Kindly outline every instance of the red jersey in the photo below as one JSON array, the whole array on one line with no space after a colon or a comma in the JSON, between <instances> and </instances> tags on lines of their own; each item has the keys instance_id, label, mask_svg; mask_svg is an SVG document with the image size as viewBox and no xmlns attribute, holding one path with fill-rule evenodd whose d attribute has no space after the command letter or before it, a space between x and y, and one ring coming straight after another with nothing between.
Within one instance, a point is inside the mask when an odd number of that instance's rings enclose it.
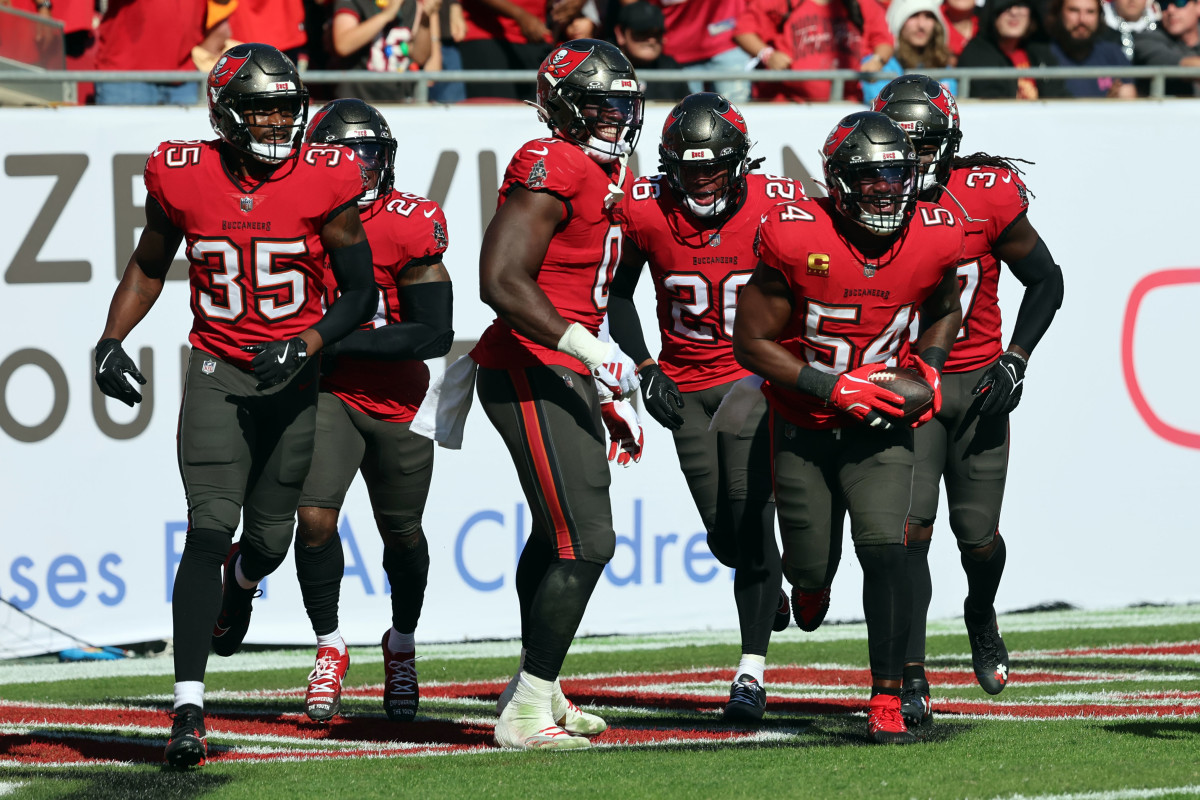
<instances>
[{"instance_id":1,"label":"red jersey","mask_svg":"<svg viewBox=\"0 0 1200 800\"><path fill-rule=\"evenodd\" d=\"M717 227L699 228L697 219L682 208L660 174L634 182L630 199L626 201L626 237L646 255L655 288L662 349L658 360L664 372L685 391L699 391L749 375L733 358L732 337L737 301L756 264L752 246L761 216L780 201L794 201L805 197L800 183L785 178L752 173L746 177L746 191L742 205Z\"/></svg>"},{"instance_id":2,"label":"red jersey","mask_svg":"<svg viewBox=\"0 0 1200 800\"><path fill-rule=\"evenodd\" d=\"M319 233L333 213L353 203L364 190L364 175L352 150L336 145L303 145L298 157L283 164L266 181L256 185L235 180L221 163L219 140L204 141L170 141L160 144L148 159L144 177L148 193L160 203L172 223L184 233L194 320L189 340L193 346L248 370L253 354L242 351L244 345L290 338L312 326L322 317L321 294L326 253Z\"/></svg>"},{"instance_id":3,"label":"red jersey","mask_svg":"<svg viewBox=\"0 0 1200 800\"><path fill-rule=\"evenodd\" d=\"M654 5L659 6L663 14L665 31L663 51L683 65L706 60L736 47L732 36L738 16L746 6L746 0L648 0Z\"/></svg>"},{"instance_id":4,"label":"red jersey","mask_svg":"<svg viewBox=\"0 0 1200 800\"><path fill-rule=\"evenodd\" d=\"M551 194L563 201L562 220L550 242L536 282L567 323L577 322L596 335L607 308L609 286L620 260L622 243L621 210L628 200L607 209L604 201L616 179L618 164L602 165L593 160L579 145L559 138L542 138L527 143L511 158L501 187L498 205L503 205L510 190L517 186ZM535 344L498 318L484 333L471 355L481 366L497 369L522 368L541 364L566 366L584 375L589 371L575 357ZM631 190L632 178L627 172L623 186L627 195Z\"/></svg>"},{"instance_id":5,"label":"red jersey","mask_svg":"<svg viewBox=\"0 0 1200 800\"><path fill-rule=\"evenodd\" d=\"M107 10L98 27L95 70L196 70L191 58L192 49L206 37L207 0L179 0L175 3L158 0L109 0Z\"/></svg>"},{"instance_id":6,"label":"red jersey","mask_svg":"<svg viewBox=\"0 0 1200 800\"><path fill-rule=\"evenodd\" d=\"M371 247L375 279L381 292L375 317L363 326L372 329L404 321L398 281L405 268L413 264L429 264L441 262L448 245L448 229L443 211L435 202L416 195L392 190L363 213L363 224ZM388 361L338 357L333 373L322 377L322 389L327 388L350 406L376 419L394 422L412 421L428 387L429 372L425 362L418 360ZM327 275L327 300L333 300L335 283L331 270Z\"/></svg>"},{"instance_id":7,"label":"red jersey","mask_svg":"<svg viewBox=\"0 0 1200 800\"><path fill-rule=\"evenodd\" d=\"M934 203L918 202L907 230L880 258L867 259L851 248L836 228L834 219L839 213L829 198L778 204L762 218L756 248L763 265L779 270L793 292L793 315L778 341L798 358L829 374L838 375L870 363L894 364L908 353L908 328L921 303L937 288L945 273L962 259L964 232L954 215ZM768 380L763 389L773 409L799 427L823 429L841 427L853 419L819 399L789 387L773 386Z\"/></svg>"},{"instance_id":8,"label":"red jersey","mask_svg":"<svg viewBox=\"0 0 1200 800\"><path fill-rule=\"evenodd\" d=\"M466 27L464 41L489 40L493 39L518 44L528 43L517 21L494 10L480 0L460 0ZM528 12L544 22L547 17L547 0L510 0L514 5Z\"/></svg>"},{"instance_id":9,"label":"red jersey","mask_svg":"<svg viewBox=\"0 0 1200 800\"><path fill-rule=\"evenodd\" d=\"M236 10L230 17L233 38L238 41L267 43L284 52L304 46L308 39L305 27L305 10L303 0L239 0Z\"/></svg>"},{"instance_id":10,"label":"red jersey","mask_svg":"<svg viewBox=\"0 0 1200 800\"><path fill-rule=\"evenodd\" d=\"M938 201L961 219L966 234L963 260L958 267L963 317L963 324L945 367L946 372L965 372L990 364L1002 354L1001 314L998 302L998 286L1001 268L993 252L994 244L1010 226L1027 213L1028 192L1020 177L1010 169L987 167L952 170L946 189L962 204L969 219L962 219L962 210L944 193Z\"/></svg>"},{"instance_id":11,"label":"red jersey","mask_svg":"<svg viewBox=\"0 0 1200 800\"><path fill-rule=\"evenodd\" d=\"M877 45L893 43L883 7L877 0L860 0L863 22L862 32L850 22L843 3L834 0L824 5L807 0L751 0L749 6L739 17L735 34L750 32L758 34L767 44L792 59L791 70L859 69L863 59L872 55ZM762 98L806 102L829 101L832 83L828 81L808 81L801 83L780 83L760 84L759 91ZM863 100L859 81L846 81L844 100Z\"/></svg>"}]
</instances>

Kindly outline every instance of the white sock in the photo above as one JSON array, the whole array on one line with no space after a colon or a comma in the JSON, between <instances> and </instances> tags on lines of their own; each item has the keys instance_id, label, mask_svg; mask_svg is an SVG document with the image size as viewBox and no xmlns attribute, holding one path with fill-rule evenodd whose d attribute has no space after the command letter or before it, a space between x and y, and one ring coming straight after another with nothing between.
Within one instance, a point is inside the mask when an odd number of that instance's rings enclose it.
<instances>
[{"instance_id":1,"label":"white sock","mask_svg":"<svg viewBox=\"0 0 1200 800\"><path fill-rule=\"evenodd\" d=\"M245 590L253 590L258 586L258 582L249 580L245 575L242 569L242 560L240 552L235 566L235 577L239 586Z\"/></svg>"},{"instance_id":2,"label":"white sock","mask_svg":"<svg viewBox=\"0 0 1200 800\"><path fill-rule=\"evenodd\" d=\"M178 709L181 705L193 704L203 708L204 702L204 682L200 681L182 681L174 683L174 709Z\"/></svg>"},{"instance_id":3,"label":"white sock","mask_svg":"<svg viewBox=\"0 0 1200 800\"><path fill-rule=\"evenodd\" d=\"M522 670L519 674L519 678L512 702L518 705L532 705L544 709L547 715L550 715L551 693L553 682L538 678Z\"/></svg>"},{"instance_id":4,"label":"white sock","mask_svg":"<svg viewBox=\"0 0 1200 800\"><path fill-rule=\"evenodd\" d=\"M346 655L346 646L339 628L330 633L317 636L317 648L336 647L340 655Z\"/></svg>"},{"instance_id":5,"label":"white sock","mask_svg":"<svg viewBox=\"0 0 1200 800\"><path fill-rule=\"evenodd\" d=\"M406 634L400 632L393 626L389 632L389 636L388 647L390 651L397 653L410 653L415 651L415 632Z\"/></svg>"},{"instance_id":6,"label":"white sock","mask_svg":"<svg viewBox=\"0 0 1200 800\"><path fill-rule=\"evenodd\" d=\"M743 674L748 675L756 680L760 685L764 685L765 661L765 656L749 654L743 654L737 667L734 680L736 680Z\"/></svg>"}]
</instances>

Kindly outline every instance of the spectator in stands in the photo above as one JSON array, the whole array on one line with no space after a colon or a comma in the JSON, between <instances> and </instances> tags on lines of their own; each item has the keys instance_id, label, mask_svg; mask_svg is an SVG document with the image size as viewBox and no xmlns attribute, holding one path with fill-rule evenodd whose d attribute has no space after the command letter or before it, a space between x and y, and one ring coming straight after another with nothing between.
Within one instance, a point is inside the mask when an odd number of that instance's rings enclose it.
<instances>
[{"instance_id":1,"label":"spectator in stands","mask_svg":"<svg viewBox=\"0 0 1200 800\"><path fill-rule=\"evenodd\" d=\"M336 70L366 70L372 72L401 72L419 69L430 58L432 47L430 18L438 13L441 0L385 0L381 6L376 0L336 0L331 26L329 68ZM355 97L371 103L404 101L412 98L416 85L411 83L347 82L338 84L337 97Z\"/></svg>"},{"instance_id":2,"label":"spectator in stands","mask_svg":"<svg viewBox=\"0 0 1200 800\"><path fill-rule=\"evenodd\" d=\"M941 13L942 0L893 0L887 7L886 20L895 42L895 54L882 68L884 73L920 72L952 66L954 59L948 45L947 25ZM888 81L862 81L864 100L869 101L875 97ZM958 84L956 79L945 79L940 82L954 95L958 95Z\"/></svg>"},{"instance_id":3,"label":"spectator in stands","mask_svg":"<svg viewBox=\"0 0 1200 800\"><path fill-rule=\"evenodd\" d=\"M93 0L0 0L0 7L6 7L62 22L65 68L69 70L90 70L94 68L95 58L95 30L97 19ZM92 83L78 83L77 88L77 103L82 104L91 102L94 95L94 89Z\"/></svg>"},{"instance_id":4,"label":"spectator in stands","mask_svg":"<svg viewBox=\"0 0 1200 800\"><path fill-rule=\"evenodd\" d=\"M600 17L594 0L550 0L548 22L553 42L560 43L580 38L596 38L599 32Z\"/></svg>"},{"instance_id":5,"label":"spectator in stands","mask_svg":"<svg viewBox=\"0 0 1200 800\"><path fill-rule=\"evenodd\" d=\"M686 70L739 70L748 67L751 59L734 40L733 35L737 19L747 4L747 0L648 0L663 11L665 23L664 30L663 51ZM751 85L748 80L710 81L688 81L689 92L715 91L736 104L750 100ZM621 0L622 4L627 5L638 0Z\"/></svg>"},{"instance_id":6,"label":"spectator in stands","mask_svg":"<svg viewBox=\"0 0 1200 800\"><path fill-rule=\"evenodd\" d=\"M1085 67L1100 66L1128 66L1130 62L1117 43L1101 39L1101 0L1051 0L1048 15L1052 53L1061 65ZM1110 77L1067 79L1063 83L1071 96L1085 98L1114 97L1129 99L1138 97L1134 84Z\"/></svg>"},{"instance_id":7,"label":"spectator in stands","mask_svg":"<svg viewBox=\"0 0 1200 800\"><path fill-rule=\"evenodd\" d=\"M1163 0L1161 21L1157 28L1134 35L1135 49L1134 63L1139 65L1200 67L1200 0ZM1170 96L1200 96L1200 83L1184 78L1173 78L1166 81L1165 93Z\"/></svg>"},{"instance_id":8,"label":"spectator in stands","mask_svg":"<svg viewBox=\"0 0 1200 800\"><path fill-rule=\"evenodd\" d=\"M289 57L301 69L308 68L308 56L307 49L308 37L305 25L305 9L303 0L238 0L235 13L230 16L231 36L236 42L258 42L272 45Z\"/></svg>"},{"instance_id":9,"label":"spectator in stands","mask_svg":"<svg viewBox=\"0 0 1200 800\"><path fill-rule=\"evenodd\" d=\"M425 69L456 70L463 69L462 57L458 47L466 32L466 25L460 0L446 0L442 5L437 20L436 55L440 55L440 64L428 63ZM443 103L457 103L466 99L466 85L460 81L444 81L432 84L429 91L429 98L432 102Z\"/></svg>"},{"instance_id":10,"label":"spectator in stands","mask_svg":"<svg viewBox=\"0 0 1200 800\"><path fill-rule=\"evenodd\" d=\"M734 39L748 53L753 54L761 66L771 70L805 70L860 69L866 72L880 72L894 53L893 39L886 22L883 6L876 0L751 0L738 19ZM810 81L761 83L756 86L756 95L761 99L824 102L830 99L831 81ZM859 101L863 100L861 87L857 81L847 81L844 99Z\"/></svg>"},{"instance_id":11,"label":"spectator in stands","mask_svg":"<svg viewBox=\"0 0 1200 800\"><path fill-rule=\"evenodd\" d=\"M1127 59L1134 62L1134 38L1135 34L1155 29L1160 18L1160 13L1157 3L1152 0L1106 0L1103 4L1105 22L1108 28L1113 32L1114 40L1119 42Z\"/></svg>"},{"instance_id":12,"label":"spectator in stands","mask_svg":"<svg viewBox=\"0 0 1200 800\"><path fill-rule=\"evenodd\" d=\"M466 32L459 46L464 69L484 71L497 70L521 70L536 71L550 50L552 40L545 16L546 0L461 0L466 24ZM496 98L533 101L536 86L533 80L521 80L514 83L466 83L467 98Z\"/></svg>"},{"instance_id":13,"label":"spectator in stands","mask_svg":"<svg viewBox=\"0 0 1200 800\"><path fill-rule=\"evenodd\" d=\"M161 71L195 71L197 67L193 60L193 48L198 47L212 55L220 55L229 36L228 19L214 25L209 24L209 0L176 0L170 3L159 0L108 0L107 9L98 26L95 67L99 70L128 71L144 70ZM197 103L200 96L198 82L151 83L147 82L97 82L95 103L127 105L189 105ZM231 0L211 0L211 5L218 8L229 4Z\"/></svg>"},{"instance_id":14,"label":"spectator in stands","mask_svg":"<svg viewBox=\"0 0 1200 800\"><path fill-rule=\"evenodd\" d=\"M946 0L942 8L942 15L948 24L947 31L949 48L956 62L967 42L977 35L979 28L978 8L974 0Z\"/></svg>"},{"instance_id":15,"label":"spectator in stands","mask_svg":"<svg viewBox=\"0 0 1200 800\"><path fill-rule=\"evenodd\" d=\"M958 67L1008 67L1021 68L1059 65L1050 49L1050 43L1036 9L1030 6L1037 0L986 0L981 16L979 34L966 45L959 59ZM1024 78L1006 79L976 79L971 81L969 94L970 98L1013 99L1033 99L1068 96L1060 80Z\"/></svg>"},{"instance_id":16,"label":"spectator in stands","mask_svg":"<svg viewBox=\"0 0 1200 800\"><path fill-rule=\"evenodd\" d=\"M679 69L678 63L663 52L663 44L665 25L662 11L651 3L639 1L621 7L614 29L614 37L617 44L629 59L634 68L639 74L645 69ZM668 101L674 104L689 93L687 84L681 81L646 83L642 88L647 101Z\"/></svg>"}]
</instances>

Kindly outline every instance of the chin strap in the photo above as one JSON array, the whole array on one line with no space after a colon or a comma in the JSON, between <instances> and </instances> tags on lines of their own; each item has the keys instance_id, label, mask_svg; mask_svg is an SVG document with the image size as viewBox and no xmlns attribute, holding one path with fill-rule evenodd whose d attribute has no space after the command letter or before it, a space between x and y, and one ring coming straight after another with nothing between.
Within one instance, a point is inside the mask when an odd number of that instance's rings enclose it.
<instances>
[{"instance_id":1,"label":"chin strap","mask_svg":"<svg viewBox=\"0 0 1200 800\"><path fill-rule=\"evenodd\" d=\"M610 183L609 187L609 191L604 200L605 208L610 209L622 201L624 196L624 192L622 188L626 172L627 166L628 154L622 154L618 159L619 167L617 180L615 184Z\"/></svg>"},{"instance_id":2,"label":"chin strap","mask_svg":"<svg viewBox=\"0 0 1200 800\"><path fill-rule=\"evenodd\" d=\"M975 223L989 221L986 219L978 219L972 218L965 208L953 193L949 189L945 184L935 184L941 187L942 191L955 202L962 212L965 221Z\"/></svg>"}]
</instances>

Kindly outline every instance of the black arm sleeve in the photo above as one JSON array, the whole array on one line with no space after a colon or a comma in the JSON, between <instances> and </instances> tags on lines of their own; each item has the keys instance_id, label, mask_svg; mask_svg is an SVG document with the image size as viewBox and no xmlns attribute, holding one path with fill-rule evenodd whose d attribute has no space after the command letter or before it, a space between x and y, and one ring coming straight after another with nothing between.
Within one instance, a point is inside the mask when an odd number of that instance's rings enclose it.
<instances>
[{"instance_id":1,"label":"black arm sleeve","mask_svg":"<svg viewBox=\"0 0 1200 800\"><path fill-rule=\"evenodd\" d=\"M808 365L802 366L796 381L796 389L802 392L828 402L839 376L829 374Z\"/></svg>"},{"instance_id":2,"label":"black arm sleeve","mask_svg":"<svg viewBox=\"0 0 1200 800\"><path fill-rule=\"evenodd\" d=\"M1049 327L1064 297L1064 280L1061 268L1056 264L1041 237L1028 255L1008 265L1012 272L1025 287L1025 291L1014 328L1010 343L1031 354L1038 343Z\"/></svg>"},{"instance_id":3,"label":"black arm sleeve","mask_svg":"<svg viewBox=\"0 0 1200 800\"><path fill-rule=\"evenodd\" d=\"M370 319L378 303L378 288L375 282L371 251L368 243L364 241L356 244L331 250L329 254L332 268L340 294L328 308L325 314L313 327L325 343L337 342L358 326Z\"/></svg>"},{"instance_id":4,"label":"black arm sleeve","mask_svg":"<svg viewBox=\"0 0 1200 800\"><path fill-rule=\"evenodd\" d=\"M610 335L637 366L652 358L644 338L640 319L632 298L642 270L640 265L636 269L622 265L617 271L610 287L609 303L607 308Z\"/></svg>"},{"instance_id":5,"label":"black arm sleeve","mask_svg":"<svg viewBox=\"0 0 1200 800\"><path fill-rule=\"evenodd\" d=\"M406 285L399 289L404 308L405 321L370 330L354 330L336 345L336 355L379 360L423 360L445 356L453 345L452 313L452 284L446 281Z\"/></svg>"}]
</instances>

